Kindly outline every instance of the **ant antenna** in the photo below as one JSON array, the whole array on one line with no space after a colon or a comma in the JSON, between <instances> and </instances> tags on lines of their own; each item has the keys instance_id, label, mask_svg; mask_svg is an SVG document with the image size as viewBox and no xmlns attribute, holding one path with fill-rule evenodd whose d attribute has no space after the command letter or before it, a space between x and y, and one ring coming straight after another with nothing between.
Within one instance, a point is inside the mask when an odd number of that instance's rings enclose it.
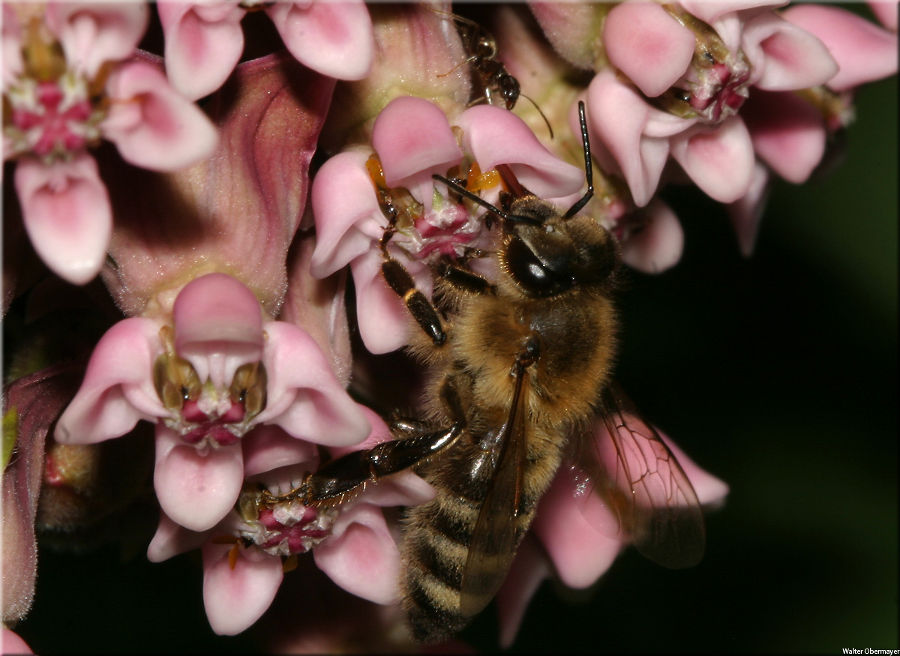
<instances>
[{"instance_id":1,"label":"ant antenna","mask_svg":"<svg viewBox=\"0 0 900 656\"><path fill-rule=\"evenodd\" d=\"M504 221L512 222L525 223L533 225L541 225L541 221L529 217L518 215L512 215L496 207L463 187L457 183L445 177L438 174L433 174L432 178L442 182L457 193L494 213Z\"/></svg>"},{"instance_id":2,"label":"ant antenna","mask_svg":"<svg viewBox=\"0 0 900 656\"><path fill-rule=\"evenodd\" d=\"M583 147L585 162L585 171L587 184L588 188L583 197L579 200L563 215L562 219L569 219L580 211L592 197L594 192L590 146L585 115L585 106L583 101L579 101L578 107L579 111L579 119L582 136Z\"/></svg>"},{"instance_id":3,"label":"ant antenna","mask_svg":"<svg viewBox=\"0 0 900 656\"><path fill-rule=\"evenodd\" d=\"M522 93L518 94L523 97L529 101L535 108L537 110L547 126L551 140L554 139L554 134L553 130L549 121L541 109L533 99L526 95Z\"/></svg>"}]
</instances>

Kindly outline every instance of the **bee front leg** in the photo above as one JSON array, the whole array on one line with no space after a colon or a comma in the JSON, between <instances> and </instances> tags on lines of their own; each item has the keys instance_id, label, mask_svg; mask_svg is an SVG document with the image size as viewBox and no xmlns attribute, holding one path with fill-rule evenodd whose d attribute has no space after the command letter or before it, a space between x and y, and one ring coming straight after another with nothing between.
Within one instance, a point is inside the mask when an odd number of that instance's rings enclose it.
<instances>
[{"instance_id":1,"label":"bee front leg","mask_svg":"<svg viewBox=\"0 0 900 656\"><path fill-rule=\"evenodd\" d=\"M446 340L446 333L436 309L424 294L415 287L415 283L412 277L402 264L389 255L385 247L383 249L384 261L382 265L382 273L386 281L391 288L404 302L413 317L435 346L441 346Z\"/></svg>"}]
</instances>

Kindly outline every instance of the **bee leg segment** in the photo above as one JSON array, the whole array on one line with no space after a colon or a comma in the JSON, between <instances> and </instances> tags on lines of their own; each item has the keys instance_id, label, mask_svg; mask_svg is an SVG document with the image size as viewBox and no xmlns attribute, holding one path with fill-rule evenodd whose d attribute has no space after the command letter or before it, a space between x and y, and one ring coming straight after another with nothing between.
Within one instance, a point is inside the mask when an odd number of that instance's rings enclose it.
<instances>
[{"instance_id":1,"label":"bee leg segment","mask_svg":"<svg viewBox=\"0 0 900 656\"><path fill-rule=\"evenodd\" d=\"M436 309L423 293L417 289L411 276L402 264L388 255L385 249L384 253L385 259L382 265L382 273L387 283L403 300L415 320L436 346L442 345L446 339L446 335Z\"/></svg>"},{"instance_id":2,"label":"bee leg segment","mask_svg":"<svg viewBox=\"0 0 900 656\"><path fill-rule=\"evenodd\" d=\"M307 478L304 484L306 491L304 503L312 506L330 503L339 503L347 496L359 491L367 484L418 465L455 443L463 430L462 423L454 423L449 428L411 438L385 442L365 451L354 452L332 461Z\"/></svg>"},{"instance_id":3,"label":"bee leg segment","mask_svg":"<svg viewBox=\"0 0 900 656\"><path fill-rule=\"evenodd\" d=\"M440 272L441 279L449 284L456 289L462 291L477 294L494 293L494 287L485 279L472 271L448 263L443 266Z\"/></svg>"}]
</instances>

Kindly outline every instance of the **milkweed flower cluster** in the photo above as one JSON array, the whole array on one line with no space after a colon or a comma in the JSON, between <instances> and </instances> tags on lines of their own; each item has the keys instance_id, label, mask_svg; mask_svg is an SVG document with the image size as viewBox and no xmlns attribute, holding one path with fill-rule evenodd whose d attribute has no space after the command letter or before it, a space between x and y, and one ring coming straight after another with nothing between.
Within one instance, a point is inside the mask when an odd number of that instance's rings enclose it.
<instances>
[{"instance_id":1,"label":"milkweed flower cluster","mask_svg":"<svg viewBox=\"0 0 900 656\"><path fill-rule=\"evenodd\" d=\"M506 192L498 166L538 197L568 208L584 194L585 168L577 106L584 101L593 160L594 196L583 209L614 234L626 264L653 272L676 264L684 241L677 217L658 195L667 183L690 183L731 210L742 251L750 254L770 177L803 183L821 162L835 134L851 125L856 87L897 72L897 3L870 2L875 21L833 6L772 2L548 3L482 8L489 52L474 49L472 20L455 17L450 3L387 5L312 0L307 2L3 3L3 119L4 195L4 313L32 318L33 338L12 341L4 398L3 553L3 648L26 647L9 628L27 615L35 590L37 538L83 534L147 501L159 510L144 544L154 563L197 548L202 552L204 605L215 633L240 634L265 615L292 566L309 559L334 585L381 608L399 609L402 526L396 509L430 501L434 490L410 470L360 486L349 495L313 503L297 491L326 463L396 438L375 409L387 386L414 394L417 383L395 376L372 378L378 355L404 348L419 328L381 270L387 260L401 264L415 289L430 297L435 267L460 261L491 278L491 225L482 204L498 205ZM628 540L613 509L589 492L592 474L572 460L559 470L498 596L502 642L511 643L532 592L552 570L568 586L586 587L602 575ZM728 489L670 444L703 506L720 504ZM269 645L333 650L342 637L302 626ZM371 610L391 647L409 644L395 632L399 613ZM490 104L517 77L533 102ZM62 334L57 320L87 309L95 321ZM612 444L599 423L592 438L601 450ZM456 180L479 204L433 176Z\"/></svg>"}]
</instances>

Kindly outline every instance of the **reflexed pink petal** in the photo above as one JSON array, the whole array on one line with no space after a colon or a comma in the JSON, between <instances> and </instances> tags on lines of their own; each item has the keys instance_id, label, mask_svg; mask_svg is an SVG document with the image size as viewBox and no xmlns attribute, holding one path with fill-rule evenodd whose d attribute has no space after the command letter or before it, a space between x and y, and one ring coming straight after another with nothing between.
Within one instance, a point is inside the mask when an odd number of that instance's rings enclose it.
<instances>
[{"instance_id":1,"label":"reflexed pink petal","mask_svg":"<svg viewBox=\"0 0 900 656\"><path fill-rule=\"evenodd\" d=\"M846 10L836 7L817 5L797 5L785 11L784 16L791 23L821 39L839 65L839 69L834 76L827 80L827 86L837 91L843 91L865 83L895 74L898 68L898 40L896 33L892 33ZM898 4L893 3L895 21Z\"/></svg>"},{"instance_id":2,"label":"reflexed pink petal","mask_svg":"<svg viewBox=\"0 0 900 656\"><path fill-rule=\"evenodd\" d=\"M527 4L556 52L578 68L585 69L596 69L598 39L607 10L601 3L587 2L561 2L554 0L537 2L532 0Z\"/></svg>"},{"instance_id":3,"label":"reflexed pink petal","mask_svg":"<svg viewBox=\"0 0 900 656\"><path fill-rule=\"evenodd\" d=\"M23 69L23 65L21 49L21 24L15 11L9 3L3 3L0 7L2 14L2 38L0 42L2 58L0 62L2 66L2 80L4 89Z\"/></svg>"},{"instance_id":4,"label":"reflexed pink petal","mask_svg":"<svg viewBox=\"0 0 900 656\"><path fill-rule=\"evenodd\" d=\"M154 487L161 508L174 522L193 531L204 531L213 527L227 515L237 501L244 479L242 452L239 444L211 449L203 455L193 446L184 443L178 434L159 423L156 428L156 464L154 472Z\"/></svg>"},{"instance_id":5,"label":"reflexed pink petal","mask_svg":"<svg viewBox=\"0 0 900 656\"><path fill-rule=\"evenodd\" d=\"M314 445L304 441L296 439L277 426L271 425L258 425L243 437L241 441L243 451L244 473L246 478L282 467L306 462L315 463L318 459L318 451Z\"/></svg>"},{"instance_id":6,"label":"reflexed pink petal","mask_svg":"<svg viewBox=\"0 0 900 656\"><path fill-rule=\"evenodd\" d=\"M393 603L399 599L400 554L380 510L367 503L359 503L340 514L333 528L333 536L318 546L313 552L316 564L323 571L339 586L355 595L380 604Z\"/></svg>"},{"instance_id":7,"label":"reflexed pink petal","mask_svg":"<svg viewBox=\"0 0 900 656\"><path fill-rule=\"evenodd\" d=\"M168 414L157 396L152 379L153 362L161 350L159 338L160 324L154 320L142 318L130 318L119 322L107 331L98 343L91 357L81 387L60 418L55 431L55 439L62 443L93 443L120 436L132 429L139 419L154 420Z\"/></svg>"},{"instance_id":8,"label":"reflexed pink petal","mask_svg":"<svg viewBox=\"0 0 900 656\"><path fill-rule=\"evenodd\" d=\"M340 384L346 388L351 378L353 358L345 295L347 276L346 270L321 280L310 273L312 259L316 246L316 233L306 233L295 241L288 263L288 289L280 320L295 324L305 330L316 342L329 362Z\"/></svg>"},{"instance_id":9,"label":"reflexed pink petal","mask_svg":"<svg viewBox=\"0 0 900 656\"><path fill-rule=\"evenodd\" d=\"M32 654L34 653L28 645L18 634L11 630L4 624L0 630L0 653L7 654Z\"/></svg>"},{"instance_id":10,"label":"reflexed pink petal","mask_svg":"<svg viewBox=\"0 0 900 656\"><path fill-rule=\"evenodd\" d=\"M107 83L107 92L111 99L110 111L101 126L104 136L116 144L124 160L143 168L162 171L176 170L190 165L210 156L218 143L218 134L214 126L200 109L172 89L161 70L141 60L123 65L112 72Z\"/></svg>"},{"instance_id":11,"label":"reflexed pink petal","mask_svg":"<svg viewBox=\"0 0 900 656\"><path fill-rule=\"evenodd\" d=\"M754 160L753 146L747 129L740 117L733 116L712 129L698 127L671 139L672 158L676 159L694 183L710 197L722 203L732 202L745 195L752 179Z\"/></svg>"},{"instance_id":12,"label":"reflexed pink petal","mask_svg":"<svg viewBox=\"0 0 900 656\"><path fill-rule=\"evenodd\" d=\"M643 206L648 203L656 189L669 153L668 139L645 137L643 133L650 111L645 102L632 90L620 83L612 72L605 70L596 75L589 86L587 107L589 115L589 127L591 131L614 159L626 180L636 206Z\"/></svg>"},{"instance_id":13,"label":"reflexed pink petal","mask_svg":"<svg viewBox=\"0 0 900 656\"><path fill-rule=\"evenodd\" d=\"M603 41L611 64L619 69L648 97L659 96L684 75L691 62L695 46L695 35L679 23L658 4L643 2L624 2L613 7L604 22Z\"/></svg>"},{"instance_id":14,"label":"reflexed pink petal","mask_svg":"<svg viewBox=\"0 0 900 656\"><path fill-rule=\"evenodd\" d=\"M837 73L838 67L825 45L812 34L795 26L773 13L765 13L745 23L741 43L748 58L758 68L762 63L761 70L754 71L752 79L758 88L775 91L806 88L826 83Z\"/></svg>"},{"instance_id":15,"label":"reflexed pink petal","mask_svg":"<svg viewBox=\"0 0 900 656\"><path fill-rule=\"evenodd\" d=\"M735 231L740 251L743 256L748 257L753 253L759 225L768 195L770 176L767 168L758 162L754 166L753 179L746 195L729 205L728 209Z\"/></svg>"},{"instance_id":16,"label":"reflexed pink petal","mask_svg":"<svg viewBox=\"0 0 900 656\"><path fill-rule=\"evenodd\" d=\"M654 198L641 212L646 222L638 232L630 234L622 246L622 258L625 263L638 270L647 273L658 273L675 265L679 260L683 249L684 235L680 222L674 212L658 198Z\"/></svg>"},{"instance_id":17,"label":"reflexed pink petal","mask_svg":"<svg viewBox=\"0 0 900 656\"><path fill-rule=\"evenodd\" d=\"M826 133L821 114L811 105L793 94L756 92L745 107L745 119L750 130L753 146L757 155L779 175L790 182L798 184L806 181L825 153Z\"/></svg>"},{"instance_id":18,"label":"reflexed pink petal","mask_svg":"<svg viewBox=\"0 0 900 656\"><path fill-rule=\"evenodd\" d=\"M697 496L699 503L704 506L714 508L721 506L724 502L729 490L728 485L708 472L698 466L675 444L665 434L659 433L662 439L672 452L692 485Z\"/></svg>"},{"instance_id":19,"label":"reflexed pink petal","mask_svg":"<svg viewBox=\"0 0 900 656\"><path fill-rule=\"evenodd\" d=\"M180 355L191 362L201 380L210 379L217 388L229 386L238 367L260 360L264 341L261 311L259 301L245 285L230 275L214 273L194 279L182 289L174 303L175 348Z\"/></svg>"},{"instance_id":20,"label":"reflexed pink petal","mask_svg":"<svg viewBox=\"0 0 900 656\"><path fill-rule=\"evenodd\" d=\"M381 257L373 251L370 255L359 257L350 264L356 289L358 324L361 337L367 349L374 354L381 354L396 350L408 344L411 327L410 315L403 302L399 297L387 284L381 274Z\"/></svg>"},{"instance_id":21,"label":"reflexed pink petal","mask_svg":"<svg viewBox=\"0 0 900 656\"><path fill-rule=\"evenodd\" d=\"M362 0L343 0L339 2L277 2L266 9L291 54L303 64L324 75L345 80L358 80L366 76L372 65L374 54L374 40L371 20L365 4Z\"/></svg>"},{"instance_id":22,"label":"reflexed pink petal","mask_svg":"<svg viewBox=\"0 0 900 656\"><path fill-rule=\"evenodd\" d=\"M502 649L509 649L513 642L520 626L529 602L543 580L550 577L551 572L546 559L533 537L526 536L519 548L506 579L496 598L500 619L500 627L499 644Z\"/></svg>"},{"instance_id":23,"label":"reflexed pink petal","mask_svg":"<svg viewBox=\"0 0 900 656\"><path fill-rule=\"evenodd\" d=\"M342 388L317 344L307 333L298 327L284 322L270 322L265 325L267 337L263 360L268 378L268 396L266 408L256 417L257 422L277 424L293 436L313 443L338 446L361 442L369 432L370 427L359 407Z\"/></svg>"},{"instance_id":24,"label":"reflexed pink petal","mask_svg":"<svg viewBox=\"0 0 900 656\"><path fill-rule=\"evenodd\" d=\"M205 543L209 536L207 533L188 530L173 521L163 513L161 513L158 527L147 549L147 558L152 562L161 562L179 554L199 548Z\"/></svg>"},{"instance_id":25,"label":"reflexed pink petal","mask_svg":"<svg viewBox=\"0 0 900 656\"><path fill-rule=\"evenodd\" d=\"M132 55L147 27L149 16L147 4L131 2L118 3L102 2L87 3L75 2L51 2L46 7L46 21L49 28L60 40L70 65L92 77L97 73L104 62L123 60Z\"/></svg>"},{"instance_id":26,"label":"reflexed pink petal","mask_svg":"<svg viewBox=\"0 0 900 656\"><path fill-rule=\"evenodd\" d=\"M562 582L570 587L583 588L590 585L609 568L622 546L622 539L616 514L597 494L583 489L579 484L579 480L584 480L584 474L579 472L577 478L573 468L560 468L549 490L541 500L533 527L546 549Z\"/></svg>"},{"instance_id":27,"label":"reflexed pink petal","mask_svg":"<svg viewBox=\"0 0 900 656\"><path fill-rule=\"evenodd\" d=\"M45 165L35 159L23 158L16 165L15 182L26 230L37 254L58 275L75 284L85 284L95 277L104 263L112 229L112 216L107 190L100 178L95 160L87 154L82 154L69 161Z\"/></svg>"},{"instance_id":28,"label":"reflexed pink petal","mask_svg":"<svg viewBox=\"0 0 900 656\"><path fill-rule=\"evenodd\" d=\"M717 0L713 1L707 0L685 0L679 3L685 10L704 21L711 24L726 14L761 7L776 7L786 5L789 0Z\"/></svg>"},{"instance_id":29,"label":"reflexed pink petal","mask_svg":"<svg viewBox=\"0 0 900 656\"><path fill-rule=\"evenodd\" d=\"M425 207L426 213L431 207L433 182L431 177L433 173L445 174L447 169L460 161L462 154L444 112L434 104L424 99L403 95L391 101L377 117L373 126L372 143L381 161L387 185L391 187L406 187Z\"/></svg>"},{"instance_id":30,"label":"reflexed pink petal","mask_svg":"<svg viewBox=\"0 0 900 656\"><path fill-rule=\"evenodd\" d=\"M374 242L380 239L387 221L380 210L372 181L364 167L369 154L361 151L345 151L327 160L313 179L311 202L316 223L316 247L311 262L310 270L315 277L323 278L344 267L357 257L375 248Z\"/></svg>"},{"instance_id":31,"label":"reflexed pink petal","mask_svg":"<svg viewBox=\"0 0 900 656\"><path fill-rule=\"evenodd\" d=\"M203 596L206 613L211 627L218 635L234 635L247 629L262 616L271 604L283 579L283 571L280 558L270 556L252 549L242 550L233 570L230 566L228 552L232 547L207 543L202 550L204 571Z\"/></svg>"},{"instance_id":32,"label":"reflexed pink petal","mask_svg":"<svg viewBox=\"0 0 900 656\"><path fill-rule=\"evenodd\" d=\"M465 149L474 155L482 171L487 171L499 164L509 164L520 183L539 197L549 199L563 197L578 191L585 185L584 170L561 160L544 147L524 121L505 109L489 105L478 105L468 109L461 114L455 123L463 129L463 141Z\"/></svg>"},{"instance_id":33,"label":"reflexed pink petal","mask_svg":"<svg viewBox=\"0 0 900 656\"><path fill-rule=\"evenodd\" d=\"M869 7L876 16L880 23L890 30L896 32L898 28L898 0L868 0L867 3Z\"/></svg>"},{"instance_id":34,"label":"reflexed pink petal","mask_svg":"<svg viewBox=\"0 0 900 656\"><path fill-rule=\"evenodd\" d=\"M165 2L156 4L165 38L165 63L167 75L173 87L191 99L200 98L218 89L225 81L238 63L244 47L243 31L240 23L246 12L240 5L231 2L211 3Z\"/></svg>"}]
</instances>

